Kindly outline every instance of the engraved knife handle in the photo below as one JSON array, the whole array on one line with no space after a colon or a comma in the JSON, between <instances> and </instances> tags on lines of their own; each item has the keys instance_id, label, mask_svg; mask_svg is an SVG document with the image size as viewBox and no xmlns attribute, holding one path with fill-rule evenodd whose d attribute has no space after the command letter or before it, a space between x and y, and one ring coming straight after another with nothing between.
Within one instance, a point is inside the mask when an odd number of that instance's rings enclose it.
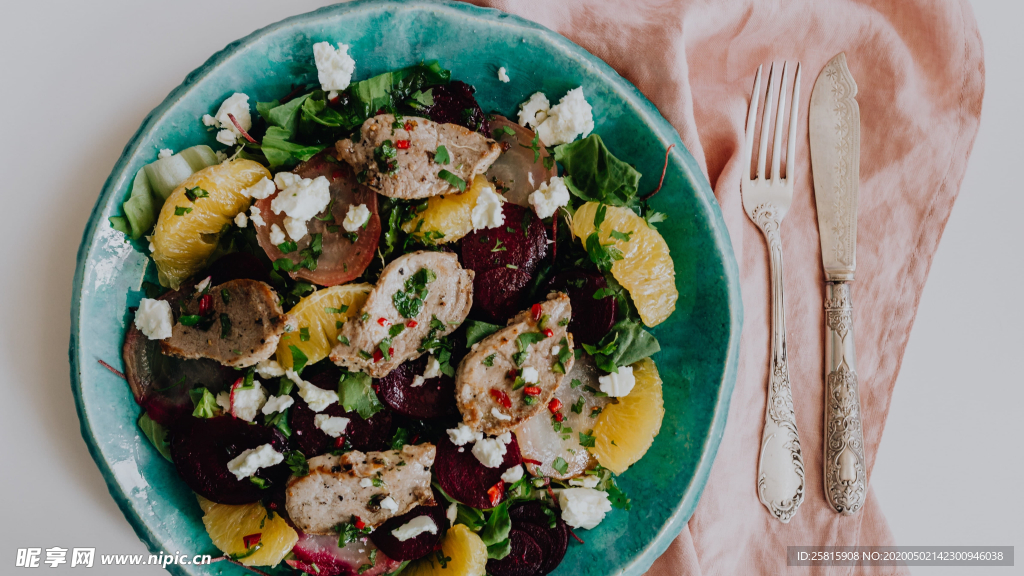
<instances>
[{"instance_id":1,"label":"engraved knife handle","mask_svg":"<svg viewBox=\"0 0 1024 576\"><path fill-rule=\"evenodd\" d=\"M834 510L844 515L852 515L862 507L866 494L866 471L858 383L855 367L855 355L850 284L846 282L826 282L825 316L826 322L825 348L824 441L824 487L827 500Z\"/></svg>"},{"instance_id":2,"label":"engraved knife handle","mask_svg":"<svg viewBox=\"0 0 1024 576\"><path fill-rule=\"evenodd\" d=\"M779 231L779 221L770 214L766 218L764 214L757 222L765 235L769 250L770 264L772 316L771 362L768 383L768 398L758 466L758 497L773 516L786 524L795 514L803 500L805 487L803 460L797 428L789 376L786 345L785 310L784 302L782 246Z\"/></svg>"}]
</instances>

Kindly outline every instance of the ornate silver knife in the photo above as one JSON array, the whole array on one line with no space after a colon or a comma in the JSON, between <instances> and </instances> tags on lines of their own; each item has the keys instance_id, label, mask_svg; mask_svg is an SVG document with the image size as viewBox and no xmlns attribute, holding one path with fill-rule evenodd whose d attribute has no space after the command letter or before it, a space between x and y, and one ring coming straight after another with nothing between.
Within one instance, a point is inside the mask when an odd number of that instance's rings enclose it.
<instances>
[{"instance_id":1,"label":"ornate silver knife","mask_svg":"<svg viewBox=\"0 0 1024 576\"><path fill-rule=\"evenodd\" d=\"M811 160L825 280L825 299L824 487L827 500L838 513L849 515L857 512L864 503L867 483L858 381L856 373L851 288L855 270L859 168L860 122L859 106L856 100L857 86L847 67L845 52L831 59L816 79L810 100L809 123Z\"/></svg>"}]
</instances>

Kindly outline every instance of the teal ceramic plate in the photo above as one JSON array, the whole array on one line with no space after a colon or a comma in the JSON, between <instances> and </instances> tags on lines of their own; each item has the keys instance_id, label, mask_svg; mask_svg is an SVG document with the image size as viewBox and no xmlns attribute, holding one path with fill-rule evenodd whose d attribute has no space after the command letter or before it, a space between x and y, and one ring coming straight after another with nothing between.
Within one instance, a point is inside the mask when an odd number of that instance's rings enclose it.
<instances>
[{"instance_id":1,"label":"teal ceramic plate","mask_svg":"<svg viewBox=\"0 0 1024 576\"><path fill-rule=\"evenodd\" d=\"M110 491L136 532L152 552L217 553L204 530L196 500L168 462L139 434L135 424L139 411L126 384L96 362L101 359L120 368L120 348L129 317L126 309L138 303L142 281L156 277L147 256L109 227L107 217L116 214L137 169L154 159L159 147L180 150L200 142L217 146L199 119L234 91L246 92L252 101L269 101L288 92L298 78L315 83L311 44L322 40L350 44L358 79L436 57L457 78L475 85L482 109L511 115L521 101L537 90L556 98L581 84L595 112L596 129L614 153L642 171L641 190L656 187L666 148L674 142L664 188L652 203L670 217L658 227L671 247L680 297L675 315L654 330L664 348L655 358L663 378L666 413L661 432L644 459L621 476L620 485L632 499L632 511L613 510L596 530L579 530L586 546L573 544L555 575L642 574L670 543L690 517L702 492L723 431L735 377L742 312L737 267L725 226L710 187L673 128L640 92L603 62L561 36L531 22L493 10L453 3L357 1L290 18L235 41L194 71L147 118L127 146L106 183L83 236L75 279L70 350L73 389L84 437ZM174 574L242 573L241 569L223 563L210 566L171 566ZM503 85L495 76L499 66L506 67L513 81Z\"/></svg>"}]
</instances>

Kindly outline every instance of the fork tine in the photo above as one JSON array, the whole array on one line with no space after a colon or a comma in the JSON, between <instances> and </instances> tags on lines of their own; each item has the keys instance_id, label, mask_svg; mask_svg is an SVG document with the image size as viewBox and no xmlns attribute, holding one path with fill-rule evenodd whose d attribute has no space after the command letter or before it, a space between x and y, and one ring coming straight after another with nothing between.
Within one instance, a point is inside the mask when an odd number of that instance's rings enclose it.
<instances>
[{"instance_id":1,"label":"fork tine","mask_svg":"<svg viewBox=\"0 0 1024 576\"><path fill-rule=\"evenodd\" d=\"M763 179L766 164L768 136L770 131L770 122L772 106L774 98L774 62L769 70L769 78L762 120L762 128L760 137L757 175L757 179Z\"/></svg>"},{"instance_id":2,"label":"fork tine","mask_svg":"<svg viewBox=\"0 0 1024 576\"><path fill-rule=\"evenodd\" d=\"M800 82L801 74L801 66L798 61L794 79L793 91L790 114L790 124L789 128L786 170L786 179L789 180L795 165L795 148L797 137L796 133L798 121L799 111Z\"/></svg>"},{"instance_id":3,"label":"fork tine","mask_svg":"<svg viewBox=\"0 0 1024 576\"><path fill-rule=\"evenodd\" d=\"M759 66L755 77L753 89L749 104L748 113L745 129L745 144L744 149L745 157L743 167L745 171L743 175L744 180L750 180L750 160L753 149L753 144L755 129L755 125L758 108L762 66Z\"/></svg>"},{"instance_id":4,"label":"fork tine","mask_svg":"<svg viewBox=\"0 0 1024 576\"><path fill-rule=\"evenodd\" d=\"M771 180L776 183L780 177L780 168L782 148L782 136L784 124L784 117L786 102L787 74L788 70L788 62L785 62L782 71L779 89L779 96L776 117L772 157L772 163Z\"/></svg>"}]
</instances>

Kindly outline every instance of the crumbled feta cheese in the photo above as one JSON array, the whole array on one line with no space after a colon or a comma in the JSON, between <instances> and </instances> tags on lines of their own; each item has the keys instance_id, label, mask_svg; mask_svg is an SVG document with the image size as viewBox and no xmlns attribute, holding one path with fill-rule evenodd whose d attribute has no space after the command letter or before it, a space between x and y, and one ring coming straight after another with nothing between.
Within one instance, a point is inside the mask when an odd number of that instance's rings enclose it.
<instances>
[{"instance_id":1,"label":"crumbled feta cheese","mask_svg":"<svg viewBox=\"0 0 1024 576\"><path fill-rule=\"evenodd\" d=\"M499 67L497 74L498 79L502 82L507 83L511 81L508 75L505 67Z\"/></svg>"},{"instance_id":2,"label":"crumbled feta cheese","mask_svg":"<svg viewBox=\"0 0 1024 576\"><path fill-rule=\"evenodd\" d=\"M284 457L269 444L264 444L257 448L244 451L240 455L228 462L228 470L233 473L239 481L250 476L260 468L277 465L283 461Z\"/></svg>"},{"instance_id":3,"label":"crumbled feta cheese","mask_svg":"<svg viewBox=\"0 0 1024 576\"><path fill-rule=\"evenodd\" d=\"M266 225L261 215L261 210L256 206L254 205L250 207L250 218L254 226L262 227Z\"/></svg>"},{"instance_id":4,"label":"crumbled feta cheese","mask_svg":"<svg viewBox=\"0 0 1024 576\"><path fill-rule=\"evenodd\" d=\"M600 483L600 478L595 475L585 475L578 478L573 478L568 482L572 486L590 488L594 488Z\"/></svg>"},{"instance_id":5,"label":"crumbled feta cheese","mask_svg":"<svg viewBox=\"0 0 1024 576\"><path fill-rule=\"evenodd\" d=\"M586 138L594 129L594 124L591 106L586 102L581 86L570 91L560 100L559 104L550 108L547 112L547 117L535 129L541 141L548 147L571 142L581 135Z\"/></svg>"},{"instance_id":6,"label":"crumbled feta cheese","mask_svg":"<svg viewBox=\"0 0 1024 576\"><path fill-rule=\"evenodd\" d=\"M440 364L436 357L431 354L428 358L426 365L426 368L423 374L424 378L435 378L441 376Z\"/></svg>"},{"instance_id":7,"label":"crumbled feta cheese","mask_svg":"<svg viewBox=\"0 0 1024 576\"><path fill-rule=\"evenodd\" d=\"M418 387L424 384L425 380L424 376L420 375L418 375L414 377L413 381L410 385L410 387Z\"/></svg>"},{"instance_id":8,"label":"crumbled feta cheese","mask_svg":"<svg viewBox=\"0 0 1024 576\"><path fill-rule=\"evenodd\" d=\"M559 505L562 511L561 517L566 523L575 528L593 529L602 521L606 513L612 509L607 493L591 488L579 488L563 489L558 495Z\"/></svg>"},{"instance_id":9,"label":"crumbled feta cheese","mask_svg":"<svg viewBox=\"0 0 1024 576\"><path fill-rule=\"evenodd\" d=\"M478 230L486 228L495 228L504 224L504 216L502 208L503 198L499 195L488 185L482 191L477 198L471 213L471 220L474 230Z\"/></svg>"},{"instance_id":10,"label":"crumbled feta cheese","mask_svg":"<svg viewBox=\"0 0 1024 576\"><path fill-rule=\"evenodd\" d=\"M323 411L330 405L338 402L339 398L337 392L332 390L325 390L314 385L302 379L294 370L288 369L286 372L286 377L293 381L299 387L299 395L307 404L311 410L318 413Z\"/></svg>"},{"instance_id":11,"label":"crumbled feta cheese","mask_svg":"<svg viewBox=\"0 0 1024 576\"><path fill-rule=\"evenodd\" d=\"M270 242L275 246L280 244L286 241L286 237L284 233L276 223L271 226L271 231L269 237Z\"/></svg>"},{"instance_id":12,"label":"crumbled feta cheese","mask_svg":"<svg viewBox=\"0 0 1024 576\"><path fill-rule=\"evenodd\" d=\"M496 407L492 407L491 412L492 415L499 420L504 421L511 421L512 417L501 412Z\"/></svg>"},{"instance_id":13,"label":"crumbled feta cheese","mask_svg":"<svg viewBox=\"0 0 1024 576\"><path fill-rule=\"evenodd\" d=\"M484 437L482 433L471 428L464 423L460 423L457 428L446 430L453 444L457 446L461 446L481 440Z\"/></svg>"},{"instance_id":14,"label":"crumbled feta cheese","mask_svg":"<svg viewBox=\"0 0 1024 576\"><path fill-rule=\"evenodd\" d=\"M317 414L314 419L315 426L332 438L338 438L343 435L350 421L347 417L341 417L331 416L324 414Z\"/></svg>"},{"instance_id":15,"label":"crumbled feta cheese","mask_svg":"<svg viewBox=\"0 0 1024 576\"><path fill-rule=\"evenodd\" d=\"M286 213L287 217L284 222L285 228L292 240L298 241L307 235L306 222L326 208L331 201L329 183L326 177L320 176L315 179L300 178L292 173L280 173L275 178L275 182L281 190L271 203L271 209L276 214Z\"/></svg>"},{"instance_id":16,"label":"crumbled feta cheese","mask_svg":"<svg viewBox=\"0 0 1024 576\"><path fill-rule=\"evenodd\" d=\"M153 236L145 236L144 238L147 240L148 244L149 250L151 253L155 252L155 247L153 243Z\"/></svg>"},{"instance_id":17,"label":"crumbled feta cheese","mask_svg":"<svg viewBox=\"0 0 1024 576\"><path fill-rule=\"evenodd\" d=\"M210 285L212 280L212 276L208 276L205 278L196 285L194 289L197 294L199 294L206 290Z\"/></svg>"},{"instance_id":18,"label":"crumbled feta cheese","mask_svg":"<svg viewBox=\"0 0 1024 576\"><path fill-rule=\"evenodd\" d=\"M259 362L256 366L256 370L260 376L268 379L283 376L285 373L285 369L275 360L271 359L267 359Z\"/></svg>"},{"instance_id":19,"label":"crumbled feta cheese","mask_svg":"<svg viewBox=\"0 0 1024 576\"><path fill-rule=\"evenodd\" d=\"M346 89L350 84L355 65L354 59L348 54L349 46L345 44L338 44L337 50L328 42L320 42L313 45L314 58L318 74L318 79L324 91L340 91Z\"/></svg>"},{"instance_id":20,"label":"crumbled feta cheese","mask_svg":"<svg viewBox=\"0 0 1024 576\"><path fill-rule=\"evenodd\" d=\"M215 155L218 161L218 162L222 163L226 161L228 158L227 154L220 150L216 150L218 151L215 151Z\"/></svg>"},{"instance_id":21,"label":"crumbled feta cheese","mask_svg":"<svg viewBox=\"0 0 1024 576\"><path fill-rule=\"evenodd\" d=\"M343 221L343 228L348 232L353 233L357 232L367 223L372 214L364 204L350 206Z\"/></svg>"},{"instance_id":22,"label":"crumbled feta cheese","mask_svg":"<svg viewBox=\"0 0 1024 576\"><path fill-rule=\"evenodd\" d=\"M392 534L398 541L403 542L415 537L425 532L429 532L433 534L437 534L438 528L432 517L426 515L422 515L414 518L408 522L396 529L392 530Z\"/></svg>"},{"instance_id":23,"label":"crumbled feta cheese","mask_svg":"<svg viewBox=\"0 0 1024 576\"><path fill-rule=\"evenodd\" d=\"M248 219L244 211L239 213L235 216L234 221L235 225L240 228L245 228L248 223Z\"/></svg>"},{"instance_id":24,"label":"crumbled feta cheese","mask_svg":"<svg viewBox=\"0 0 1024 576\"><path fill-rule=\"evenodd\" d=\"M267 395L265 390L259 381L254 380L252 389L241 389L240 387L233 390L231 396L231 414L235 417L248 422L252 422L267 399Z\"/></svg>"},{"instance_id":25,"label":"crumbled feta cheese","mask_svg":"<svg viewBox=\"0 0 1024 576\"><path fill-rule=\"evenodd\" d=\"M215 116L205 115L201 118L205 126L220 128L216 140L225 145L234 145L241 133L231 120L229 114L233 116L241 128L246 131L252 129L252 119L249 111L248 96L243 93L236 93L223 101Z\"/></svg>"},{"instance_id":26,"label":"crumbled feta cheese","mask_svg":"<svg viewBox=\"0 0 1024 576\"><path fill-rule=\"evenodd\" d=\"M219 407L226 413L230 413L231 407L230 393L226 391L222 391L216 395L215 400Z\"/></svg>"},{"instance_id":27,"label":"crumbled feta cheese","mask_svg":"<svg viewBox=\"0 0 1024 576\"><path fill-rule=\"evenodd\" d=\"M550 107L550 103L546 97L542 92L536 92L525 102L521 106L518 117L518 122L522 127L531 126L535 128L547 118L547 113Z\"/></svg>"},{"instance_id":28,"label":"crumbled feta cheese","mask_svg":"<svg viewBox=\"0 0 1024 576\"><path fill-rule=\"evenodd\" d=\"M629 394L635 385L635 379L632 366L623 366L618 368L618 373L612 373L598 378L600 390L610 397L623 397Z\"/></svg>"},{"instance_id":29,"label":"crumbled feta cheese","mask_svg":"<svg viewBox=\"0 0 1024 576\"><path fill-rule=\"evenodd\" d=\"M243 190L242 194L257 200L264 199L272 195L277 189L275 183L268 178L264 177L255 184Z\"/></svg>"},{"instance_id":30,"label":"crumbled feta cheese","mask_svg":"<svg viewBox=\"0 0 1024 576\"><path fill-rule=\"evenodd\" d=\"M270 396L269 398L262 408L262 413L266 415L272 414L278 412L282 412L290 407L294 404L294 399L289 395L282 395L280 396Z\"/></svg>"},{"instance_id":31,"label":"crumbled feta cheese","mask_svg":"<svg viewBox=\"0 0 1024 576\"><path fill-rule=\"evenodd\" d=\"M143 298L140 302L135 318L135 325L149 340L161 340L171 337L174 322L170 304L166 301L153 299Z\"/></svg>"},{"instance_id":32,"label":"crumbled feta cheese","mask_svg":"<svg viewBox=\"0 0 1024 576\"><path fill-rule=\"evenodd\" d=\"M397 503L390 495L382 500L379 504L381 509L387 510L393 514L397 511L399 507Z\"/></svg>"},{"instance_id":33,"label":"crumbled feta cheese","mask_svg":"<svg viewBox=\"0 0 1024 576\"><path fill-rule=\"evenodd\" d=\"M535 181L534 176L532 171L527 173L527 175L528 181L531 187L535 187Z\"/></svg>"},{"instance_id":34,"label":"crumbled feta cheese","mask_svg":"<svg viewBox=\"0 0 1024 576\"><path fill-rule=\"evenodd\" d=\"M522 377L525 382L530 384L534 384L538 382L539 378L539 374L536 368L532 367L527 367L522 370Z\"/></svg>"},{"instance_id":35,"label":"crumbled feta cheese","mask_svg":"<svg viewBox=\"0 0 1024 576\"><path fill-rule=\"evenodd\" d=\"M373 486L373 481L369 478L362 478L359 483L360 487L367 488L369 488Z\"/></svg>"},{"instance_id":36,"label":"crumbled feta cheese","mask_svg":"<svg viewBox=\"0 0 1024 576\"><path fill-rule=\"evenodd\" d=\"M507 483L512 484L518 481L523 477L524 471L522 465L517 465L505 471L501 476L501 480Z\"/></svg>"},{"instance_id":37,"label":"crumbled feta cheese","mask_svg":"<svg viewBox=\"0 0 1024 576\"><path fill-rule=\"evenodd\" d=\"M561 347L557 345L555 345L551 347L551 348L550 354L553 356L557 356L561 349Z\"/></svg>"},{"instance_id":38,"label":"crumbled feta cheese","mask_svg":"<svg viewBox=\"0 0 1024 576\"><path fill-rule=\"evenodd\" d=\"M165 148L159 150L158 157L160 159L167 158L173 156L174 152L170 149Z\"/></svg>"},{"instance_id":39,"label":"crumbled feta cheese","mask_svg":"<svg viewBox=\"0 0 1024 576\"><path fill-rule=\"evenodd\" d=\"M496 468L501 465L507 450L506 445L511 442L511 433L506 432L494 438L484 438L476 442L472 449L473 455L485 466L491 468Z\"/></svg>"},{"instance_id":40,"label":"crumbled feta cheese","mask_svg":"<svg viewBox=\"0 0 1024 576\"><path fill-rule=\"evenodd\" d=\"M457 516L458 510L458 506L456 502L452 502L446 511L446 516L451 526L454 526Z\"/></svg>"},{"instance_id":41,"label":"crumbled feta cheese","mask_svg":"<svg viewBox=\"0 0 1024 576\"><path fill-rule=\"evenodd\" d=\"M570 200L570 192L561 177L554 176L547 182L543 183L533 192L528 197L529 202L534 208L539 218L547 218L555 214L559 207L566 206Z\"/></svg>"}]
</instances>

